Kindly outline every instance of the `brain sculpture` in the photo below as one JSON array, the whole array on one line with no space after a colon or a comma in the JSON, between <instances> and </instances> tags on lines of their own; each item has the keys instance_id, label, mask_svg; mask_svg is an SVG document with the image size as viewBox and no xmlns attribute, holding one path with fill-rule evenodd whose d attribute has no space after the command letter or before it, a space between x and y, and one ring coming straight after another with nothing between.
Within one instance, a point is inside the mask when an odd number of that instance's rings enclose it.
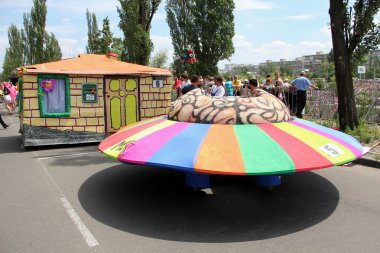
<instances>
[{"instance_id":1,"label":"brain sculpture","mask_svg":"<svg viewBox=\"0 0 380 253\"><path fill-rule=\"evenodd\" d=\"M206 95L199 89L194 89L175 101L168 114L168 119L177 121L198 123L215 124L252 124L269 123L286 122L291 119L288 109L283 103L274 96L258 88L258 96L256 97L245 98L241 97L226 97L216 98Z\"/></svg>"}]
</instances>

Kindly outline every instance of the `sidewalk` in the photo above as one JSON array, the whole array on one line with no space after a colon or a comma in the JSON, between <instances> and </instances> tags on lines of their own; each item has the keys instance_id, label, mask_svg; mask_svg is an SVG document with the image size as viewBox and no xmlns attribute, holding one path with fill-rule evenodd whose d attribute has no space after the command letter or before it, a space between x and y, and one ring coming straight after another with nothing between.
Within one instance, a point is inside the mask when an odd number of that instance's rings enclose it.
<instances>
[{"instance_id":1,"label":"sidewalk","mask_svg":"<svg viewBox=\"0 0 380 253\"><path fill-rule=\"evenodd\" d=\"M354 163L362 165L371 167L378 168L380 169L380 144L379 144L373 148L367 153L360 158L355 161L354 162Z\"/></svg>"}]
</instances>

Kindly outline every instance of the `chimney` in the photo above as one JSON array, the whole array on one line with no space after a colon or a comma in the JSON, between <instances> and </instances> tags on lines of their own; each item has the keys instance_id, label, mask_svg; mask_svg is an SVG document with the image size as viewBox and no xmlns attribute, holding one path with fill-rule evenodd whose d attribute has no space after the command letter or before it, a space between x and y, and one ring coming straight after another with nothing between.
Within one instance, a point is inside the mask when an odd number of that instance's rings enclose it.
<instances>
[{"instance_id":1,"label":"chimney","mask_svg":"<svg viewBox=\"0 0 380 253\"><path fill-rule=\"evenodd\" d=\"M118 60L119 57L121 53L121 50L111 48L111 49L108 50L106 55L108 58Z\"/></svg>"}]
</instances>

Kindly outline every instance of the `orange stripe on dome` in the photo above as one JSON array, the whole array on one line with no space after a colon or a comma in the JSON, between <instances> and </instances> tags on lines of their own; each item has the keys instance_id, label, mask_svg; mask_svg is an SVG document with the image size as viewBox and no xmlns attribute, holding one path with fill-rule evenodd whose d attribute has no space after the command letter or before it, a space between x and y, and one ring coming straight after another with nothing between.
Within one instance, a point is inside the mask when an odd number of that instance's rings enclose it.
<instances>
[{"instance_id":1,"label":"orange stripe on dome","mask_svg":"<svg viewBox=\"0 0 380 253\"><path fill-rule=\"evenodd\" d=\"M236 137L233 125L228 126L215 124L210 127L201 145L197 155L194 160L195 166L195 171L200 172L222 174L226 174L245 175L246 173L238 141Z\"/></svg>"}]
</instances>

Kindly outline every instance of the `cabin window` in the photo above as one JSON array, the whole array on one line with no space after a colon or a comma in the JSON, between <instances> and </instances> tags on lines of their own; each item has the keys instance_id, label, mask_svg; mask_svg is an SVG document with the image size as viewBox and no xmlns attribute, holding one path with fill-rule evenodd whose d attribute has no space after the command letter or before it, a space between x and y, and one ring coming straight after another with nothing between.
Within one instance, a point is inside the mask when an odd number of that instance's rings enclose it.
<instances>
[{"instance_id":1,"label":"cabin window","mask_svg":"<svg viewBox=\"0 0 380 253\"><path fill-rule=\"evenodd\" d=\"M38 94L40 114L41 117L69 117L71 112L70 101L70 84L68 76L64 75L38 75Z\"/></svg>"}]
</instances>

